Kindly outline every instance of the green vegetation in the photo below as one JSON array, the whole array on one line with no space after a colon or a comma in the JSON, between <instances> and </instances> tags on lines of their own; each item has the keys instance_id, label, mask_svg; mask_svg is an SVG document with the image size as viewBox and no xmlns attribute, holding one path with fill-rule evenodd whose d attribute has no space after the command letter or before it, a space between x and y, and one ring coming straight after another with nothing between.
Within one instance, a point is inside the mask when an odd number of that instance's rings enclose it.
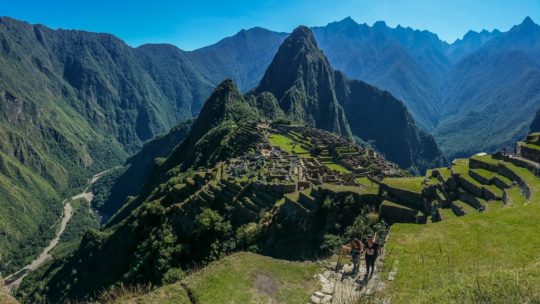
<instances>
[{"instance_id":1,"label":"green vegetation","mask_svg":"<svg viewBox=\"0 0 540 304\"><path fill-rule=\"evenodd\" d=\"M332 162L330 163L324 163L327 167L333 170L344 173L351 173L351 171L341 165Z\"/></svg>"},{"instance_id":2,"label":"green vegetation","mask_svg":"<svg viewBox=\"0 0 540 304\"><path fill-rule=\"evenodd\" d=\"M125 288L117 288L105 293L102 298L105 302L113 304L142 304L146 303L165 304L186 304L191 303L187 290L191 293L193 301L203 304L224 303L266 303L270 302L283 303L300 303L308 301L310 296L319 286L318 279L314 279L313 275L321 271L315 263L307 262L293 262L275 259L251 253L241 252L230 255L195 272L183 280L149 291L142 288L132 290Z\"/></svg>"},{"instance_id":3,"label":"green vegetation","mask_svg":"<svg viewBox=\"0 0 540 304\"><path fill-rule=\"evenodd\" d=\"M390 264L399 263L396 281L388 286L386 293L391 296L394 303L472 303L476 302L493 303L532 303L540 300L537 287L540 283L536 250L540 245L540 241L535 235L540 226L540 204L530 205L484 213L474 213L458 219L427 225L397 224L393 226L387 249L388 255L385 261ZM411 292L411 290L422 290L422 292Z\"/></svg>"},{"instance_id":4,"label":"green vegetation","mask_svg":"<svg viewBox=\"0 0 540 304\"><path fill-rule=\"evenodd\" d=\"M297 143L288 137L280 134L271 134L268 138L269 142L273 145L279 147L288 153L291 154L308 157L309 156L309 152L302 148L300 144Z\"/></svg>"},{"instance_id":5,"label":"green vegetation","mask_svg":"<svg viewBox=\"0 0 540 304\"><path fill-rule=\"evenodd\" d=\"M180 283L163 286L154 290L144 287L135 288L123 287L123 286L115 288L109 291L102 293L99 298L100 302L111 304L145 304L149 303L158 304L187 304L191 303L188 295L186 291Z\"/></svg>"},{"instance_id":6,"label":"green vegetation","mask_svg":"<svg viewBox=\"0 0 540 304\"><path fill-rule=\"evenodd\" d=\"M516 186L515 186L506 190L508 197L509 202L506 204L509 206L519 206L523 205L527 203L527 199L526 198L523 194L520 188Z\"/></svg>"},{"instance_id":7,"label":"green vegetation","mask_svg":"<svg viewBox=\"0 0 540 304\"><path fill-rule=\"evenodd\" d=\"M70 202L73 208L73 215L60 239L61 241L66 243L74 241L79 242L87 231L91 229L95 229L99 228L99 223L95 215L90 208L88 201L85 199L79 199Z\"/></svg>"},{"instance_id":8,"label":"green vegetation","mask_svg":"<svg viewBox=\"0 0 540 304\"><path fill-rule=\"evenodd\" d=\"M375 195L378 194L379 189L379 185L372 183L368 185L365 185L365 187L347 186L344 185L326 184L327 183L320 185L320 189L324 189L337 194L338 193L353 193L358 195L371 194Z\"/></svg>"},{"instance_id":9,"label":"green vegetation","mask_svg":"<svg viewBox=\"0 0 540 304\"><path fill-rule=\"evenodd\" d=\"M406 190L417 193L421 193L423 188L422 183L422 182L424 178L422 177L413 177L409 178L386 178L382 181L390 187L396 188L399 189Z\"/></svg>"},{"instance_id":10,"label":"green vegetation","mask_svg":"<svg viewBox=\"0 0 540 304\"><path fill-rule=\"evenodd\" d=\"M318 279L313 279L313 275L319 271L319 267L315 263L305 262L301 263L278 260L250 253L238 253L227 257L220 261L211 264L207 267L189 277L183 282L191 292L197 303L216 303L224 301L230 303L264 303L274 301L278 303L300 303L308 301L309 297L318 287Z\"/></svg>"}]
</instances>

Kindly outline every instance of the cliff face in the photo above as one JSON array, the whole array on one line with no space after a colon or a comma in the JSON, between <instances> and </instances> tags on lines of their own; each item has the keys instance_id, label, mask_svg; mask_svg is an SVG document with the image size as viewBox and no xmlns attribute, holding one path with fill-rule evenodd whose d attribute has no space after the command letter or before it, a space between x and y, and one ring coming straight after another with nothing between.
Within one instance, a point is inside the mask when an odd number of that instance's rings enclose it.
<instances>
[{"instance_id":1,"label":"cliff face","mask_svg":"<svg viewBox=\"0 0 540 304\"><path fill-rule=\"evenodd\" d=\"M421 171L430 166L440 166L446 164L446 159L431 136L418 128L404 104L389 93L378 89L363 82L349 79L342 73L333 70L321 50L319 50L311 31L305 27L298 27L283 43L254 93L271 92L277 99L280 106L289 118L315 127L331 131L346 136L356 136L365 141L372 141L377 149L385 155L388 160L396 162L400 167Z\"/></svg>"},{"instance_id":2,"label":"cliff face","mask_svg":"<svg viewBox=\"0 0 540 304\"><path fill-rule=\"evenodd\" d=\"M333 71L322 51L318 49L312 33L307 27L299 27L283 42L256 90L257 93L270 92L276 97L285 113L294 120L302 121L311 126L331 131L346 136L351 135L343 110L338 101L334 89L335 85Z\"/></svg>"}]
</instances>

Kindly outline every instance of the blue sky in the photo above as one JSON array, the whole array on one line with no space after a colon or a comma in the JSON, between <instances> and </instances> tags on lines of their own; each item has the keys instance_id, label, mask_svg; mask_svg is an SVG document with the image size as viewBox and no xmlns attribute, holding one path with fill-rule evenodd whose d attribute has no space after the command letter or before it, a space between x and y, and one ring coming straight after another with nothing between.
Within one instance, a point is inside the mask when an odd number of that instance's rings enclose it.
<instances>
[{"instance_id":1,"label":"blue sky","mask_svg":"<svg viewBox=\"0 0 540 304\"><path fill-rule=\"evenodd\" d=\"M112 33L134 46L150 42L162 42L174 44L186 51L214 43L224 37L232 35L244 28L259 26L278 31L290 31L299 24L311 26L322 25L350 16L359 23L373 24L376 20L384 20L388 25L393 27L399 24L417 29L427 29L437 34L443 39L450 42L461 37L470 29L477 30L497 28L504 31L521 22L526 16L530 16L536 23L540 23L540 0L359 0L267 0L200 0L196 1L168 0L130 0L96 0L92 1L66 0L33 1L21 0L0 0L0 15L13 17L34 23L41 23L54 28L63 28Z\"/></svg>"}]
</instances>

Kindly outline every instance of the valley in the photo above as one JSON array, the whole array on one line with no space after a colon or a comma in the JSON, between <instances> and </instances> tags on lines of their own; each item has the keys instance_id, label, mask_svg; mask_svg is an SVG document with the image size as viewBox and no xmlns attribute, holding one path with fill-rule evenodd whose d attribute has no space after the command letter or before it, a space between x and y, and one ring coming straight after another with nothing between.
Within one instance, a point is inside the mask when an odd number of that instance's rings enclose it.
<instances>
[{"instance_id":1,"label":"valley","mask_svg":"<svg viewBox=\"0 0 540 304\"><path fill-rule=\"evenodd\" d=\"M132 46L111 34L52 28L0 16L0 274L0 303L301 303L540 303L538 239L535 234L540 213L540 27L529 17L506 31L471 31L451 44L431 32L378 21L370 26L348 18L322 26L298 26L290 33L276 32L259 27L243 30L214 44L189 51L162 42ZM372 275L367 272L368 254L356 252L370 243L375 241ZM355 274L351 257L359 253L360 270Z\"/></svg>"},{"instance_id":2,"label":"valley","mask_svg":"<svg viewBox=\"0 0 540 304\"><path fill-rule=\"evenodd\" d=\"M34 271L44 264L48 260L52 258L50 252L57 246L60 241L60 238L63 234L74 213L71 203L76 200L83 199L88 204L87 209L93 216L93 212L91 206L93 196L92 192L87 191L101 177L109 172L109 170L93 175L87 186L81 193L67 199L62 202L63 208L63 212L58 229L54 237L38 256L29 264L23 267L19 270L9 275L4 278L7 290L12 290L20 285L22 281L30 272Z\"/></svg>"}]
</instances>

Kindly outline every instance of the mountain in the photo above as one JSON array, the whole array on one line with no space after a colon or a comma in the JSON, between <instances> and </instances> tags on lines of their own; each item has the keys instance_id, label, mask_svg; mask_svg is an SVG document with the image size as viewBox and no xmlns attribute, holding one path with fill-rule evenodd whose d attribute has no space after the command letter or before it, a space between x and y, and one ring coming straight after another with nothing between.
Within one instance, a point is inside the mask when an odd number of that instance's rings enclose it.
<instances>
[{"instance_id":1,"label":"mountain","mask_svg":"<svg viewBox=\"0 0 540 304\"><path fill-rule=\"evenodd\" d=\"M246 91L255 87L260 80L262 75L275 54L276 51L288 34L276 32L257 27L246 30L242 30L233 36L224 39L212 45L186 53L214 83L218 83L227 78L232 78L242 91Z\"/></svg>"},{"instance_id":2,"label":"mountain","mask_svg":"<svg viewBox=\"0 0 540 304\"><path fill-rule=\"evenodd\" d=\"M534 99L529 92L534 89L535 73L538 40L534 30L536 26L530 17L525 19L518 36L517 27L507 32L496 30L470 31L461 39L449 44L441 40L434 33L399 26L392 28L379 21L371 26L357 23L349 18L320 27L312 28L316 41L334 68L344 71L349 77L365 81L389 92L405 104L419 127L430 132L436 139L442 150L451 158L463 156L484 150L493 151L511 143L523 136L529 121L528 111L537 111L527 105ZM503 106L492 107L486 105L501 98L521 105L523 100L528 100L520 111L509 117L499 114L500 125L504 130L490 133L488 142L480 136L480 129L490 128L476 118L484 115L493 119L492 113L499 113ZM261 29L253 30L250 40L253 44L267 46L259 68L250 75L261 80L264 75L264 66L271 63L270 53L277 53L278 43L270 45L265 40L281 41L284 34L264 31L264 35L256 35ZM230 48L228 54L240 54L242 49L233 47L242 41L240 34L226 39ZM525 74L509 86L504 83L504 73L515 75ZM513 61L505 70L512 68L518 72L501 72L495 67L506 61ZM506 57L486 50L497 48L499 53L508 52ZM466 125L477 131L468 131L458 136ZM229 73L234 80L244 82L241 78ZM521 97L509 96L513 90ZM466 145L460 145L464 135ZM243 62L238 60L238 66L243 66ZM482 66L474 63L483 62ZM525 122L518 122L518 117Z\"/></svg>"},{"instance_id":3,"label":"mountain","mask_svg":"<svg viewBox=\"0 0 540 304\"><path fill-rule=\"evenodd\" d=\"M189 134L193 121L189 120L179 124L171 129L168 133L159 136L145 143L139 152L128 158L121 169L118 176L114 174L107 175L101 178L93 185L92 190L94 197L92 201L93 206L99 213L102 218L102 223L104 223L121 208L129 196L137 196L144 187L144 183L147 176L151 174L155 167L162 159L167 157L180 142Z\"/></svg>"},{"instance_id":4,"label":"mountain","mask_svg":"<svg viewBox=\"0 0 540 304\"><path fill-rule=\"evenodd\" d=\"M270 92L275 96L286 115L295 120L304 122L311 126L331 131L350 138L351 134L343 110L337 99L334 89L334 72L323 53L318 48L312 33L307 27L298 27L283 43L266 71L255 93Z\"/></svg>"},{"instance_id":5,"label":"mountain","mask_svg":"<svg viewBox=\"0 0 540 304\"><path fill-rule=\"evenodd\" d=\"M299 126L267 122L269 117L260 117L252 106L252 99L243 97L234 82L225 79L210 95L187 135L165 159L159 161L145 178L137 197L129 199L102 229L88 231L76 249L54 259L51 263L28 276L18 291L18 297L30 302L46 299L54 303L70 299L80 300L91 298L101 290L120 284L146 284L161 285L181 278L186 270L198 264L206 264L234 251L252 249L268 255L283 256L295 259L320 255L325 233L341 234L360 216L367 222L367 203L373 201L378 189L368 178L379 180L386 176L403 176L403 171L372 150L359 147L347 139L326 131ZM279 237L287 226L296 229L313 231L312 237L305 237L305 233L290 234L289 240L295 239L286 247L274 245L282 241ZM383 223L372 220L363 229L387 233ZM134 159L145 159L155 142L149 142ZM362 175L361 183L357 182L349 169ZM294 139L304 144L291 148L290 143ZM276 102L264 94L264 104ZM310 223L309 229L299 223ZM307 200L299 200L304 195L309 195Z\"/></svg>"},{"instance_id":6,"label":"mountain","mask_svg":"<svg viewBox=\"0 0 540 304\"><path fill-rule=\"evenodd\" d=\"M363 82L349 79L342 73L334 71L323 53L318 47L312 32L306 27L299 27L284 41L255 91L255 93L270 92L276 97L280 106L288 117L294 120L303 122L310 126L327 130L346 136L354 135L365 141L374 141L374 145L390 160L405 168L413 168L420 171L432 165L443 165L445 160L432 137L428 134L416 127L414 120L402 102L396 99L389 92L384 92Z\"/></svg>"},{"instance_id":7,"label":"mountain","mask_svg":"<svg viewBox=\"0 0 540 304\"><path fill-rule=\"evenodd\" d=\"M480 32L470 31L465 34L462 39L458 39L448 47L447 54L452 63L456 63L465 57L475 52L482 47L488 42L493 39L498 37L502 34L499 30L495 30L491 31L483 30Z\"/></svg>"},{"instance_id":8,"label":"mountain","mask_svg":"<svg viewBox=\"0 0 540 304\"><path fill-rule=\"evenodd\" d=\"M122 208L109 222L108 227L121 221L140 205L155 187L166 180L172 175L176 175L180 172L190 171L202 166L210 167L223 160L245 153L251 143L258 139L259 135L251 131L238 127L242 124L249 124L257 120L257 114L245 100L232 80L228 79L217 86L214 91L205 103L199 115L191 127L188 135L178 142L168 157L148 171L147 175L142 176L137 188L131 190L138 189L139 199L128 201ZM135 157L146 160L147 156L139 154ZM120 181L116 181L120 188L126 187ZM155 143L150 143L149 147L153 147ZM125 201L116 200L117 204Z\"/></svg>"},{"instance_id":9,"label":"mountain","mask_svg":"<svg viewBox=\"0 0 540 304\"><path fill-rule=\"evenodd\" d=\"M522 24L515 26L510 30L491 40L477 51L461 60L450 72L444 87L443 119L434 131L435 136L447 154L456 157L464 156L483 151L494 151L505 146L510 146L516 141L525 136L533 119L532 115L540 106L540 26L536 25L530 18L526 18Z\"/></svg>"},{"instance_id":10,"label":"mountain","mask_svg":"<svg viewBox=\"0 0 540 304\"><path fill-rule=\"evenodd\" d=\"M313 31L317 41L333 66L355 79L359 79L389 91L403 101L421 126L428 130L432 129L436 125L440 115L437 105L439 100L437 89L441 77L449 67L449 62L445 55L447 45L435 35L427 31L421 31L399 26L393 29L389 27L382 21L376 23L371 27L365 24L358 24L349 17L338 22L334 22L322 27L314 27Z\"/></svg>"},{"instance_id":11,"label":"mountain","mask_svg":"<svg viewBox=\"0 0 540 304\"><path fill-rule=\"evenodd\" d=\"M145 46L134 49L112 35L70 30L53 30L41 25L33 25L5 17L0 17L0 141L0 208L4 211L0 216L0 260L0 271L8 274L29 261L56 231L55 221L62 213L61 201L76 189L85 187L91 175L122 163L129 154L138 151L144 142L168 130L179 122L194 117L214 85L198 70L185 53L174 47L163 45Z\"/></svg>"}]
</instances>

